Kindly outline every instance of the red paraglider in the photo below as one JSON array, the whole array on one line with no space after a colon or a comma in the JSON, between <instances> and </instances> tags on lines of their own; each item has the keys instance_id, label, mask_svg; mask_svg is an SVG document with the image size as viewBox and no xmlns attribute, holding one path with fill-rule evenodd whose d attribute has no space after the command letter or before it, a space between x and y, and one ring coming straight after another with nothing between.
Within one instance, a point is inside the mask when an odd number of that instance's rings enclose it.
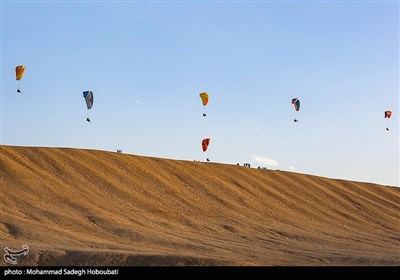
<instances>
[{"instance_id":1,"label":"red paraglider","mask_svg":"<svg viewBox=\"0 0 400 280\"><path fill-rule=\"evenodd\" d=\"M392 112L390 111L385 111L384 113L384 117L389 119L392 115ZM389 131L389 127L386 127L386 130Z\"/></svg>"},{"instance_id":2,"label":"red paraglider","mask_svg":"<svg viewBox=\"0 0 400 280\"><path fill-rule=\"evenodd\" d=\"M205 138L207 139L203 139L202 142L202 148L203 152L207 151L208 147L210 143L210 138Z\"/></svg>"}]
</instances>

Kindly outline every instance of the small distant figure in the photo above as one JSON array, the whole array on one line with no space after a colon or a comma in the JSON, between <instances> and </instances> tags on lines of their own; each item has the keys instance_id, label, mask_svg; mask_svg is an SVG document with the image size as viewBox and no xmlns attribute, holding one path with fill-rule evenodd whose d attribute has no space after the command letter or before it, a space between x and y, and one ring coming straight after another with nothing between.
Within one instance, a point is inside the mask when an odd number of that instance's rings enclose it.
<instances>
[{"instance_id":1,"label":"small distant figure","mask_svg":"<svg viewBox=\"0 0 400 280\"><path fill-rule=\"evenodd\" d=\"M17 89L17 93L22 93L20 89Z\"/></svg>"},{"instance_id":2,"label":"small distant figure","mask_svg":"<svg viewBox=\"0 0 400 280\"><path fill-rule=\"evenodd\" d=\"M209 163L210 159L209 158L206 159Z\"/></svg>"},{"instance_id":3,"label":"small distant figure","mask_svg":"<svg viewBox=\"0 0 400 280\"><path fill-rule=\"evenodd\" d=\"M206 116L205 112L204 114L203 112L203 116Z\"/></svg>"},{"instance_id":4,"label":"small distant figure","mask_svg":"<svg viewBox=\"0 0 400 280\"><path fill-rule=\"evenodd\" d=\"M298 120L296 119L294 119L294 122L298 122Z\"/></svg>"},{"instance_id":5,"label":"small distant figure","mask_svg":"<svg viewBox=\"0 0 400 280\"><path fill-rule=\"evenodd\" d=\"M389 128L387 126L386 130L389 131Z\"/></svg>"},{"instance_id":6,"label":"small distant figure","mask_svg":"<svg viewBox=\"0 0 400 280\"><path fill-rule=\"evenodd\" d=\"M89 117L85 120L88 122L91 122L90 118Z\"/></svg>"}]
</instances>

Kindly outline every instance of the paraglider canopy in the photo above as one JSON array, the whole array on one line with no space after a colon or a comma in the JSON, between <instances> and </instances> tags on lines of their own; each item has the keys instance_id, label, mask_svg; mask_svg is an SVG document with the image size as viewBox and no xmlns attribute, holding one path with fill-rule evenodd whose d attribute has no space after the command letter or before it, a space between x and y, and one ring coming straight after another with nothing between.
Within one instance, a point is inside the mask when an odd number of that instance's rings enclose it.
<instances>
[{"instance_id":1,"label":"paraglider canopy","mask_svg":"<svg viewBox=\"0 0 400 280\"><path fill-rule=\"evenodd\" d=\"M208 93L206 92L202 92L204 93L200 93L200 95L199 95L202 100L203 107L204 105L205 107L208 103L208 99L209 101Z\"/></svg>"},{"instance_id":2,"label":"paraglider canopy","mask_svg":"<svg viewBox=\"0 0 400 280\"><path fill-rule=\"evenodd\" d=\"M207 151L210 141L210 138L205 138L207 139L203 139L202 142L202 148L203 152Z\"/></svg>"},{"instance_id":3,"label":"paraglider canopy","mask_svg":"<svg viewBox=\"0 0 400 280\"><path fill-rule=\"evenodd\" d=\"M83 96L86 102L87 108L88 110L92 108L94 99L93 92L91 91L84 91L83 94Z\"/></svg>"},{"instance_id":4,"label":"paraglider canopy","mask_svg":"<svg viewBox=\"0 0 400 280\"><path fill-rule=\"evenodd\" d=\"M25 66L24 65L21 65L17 66L15 70L16 72L16 80L19 80L17 81L21 80L24 74L25 70Z\"/></svg>"},{"instance_id":5,"label":"paraglider canopy","mask_svg":"<svg viewBox=\"0 0 400 280\"><path fill-rule=\"evenodd\" d=\"M392 114L392 112L390 111L385 111L385 118L390 118Z\"/></svg>"},{"instance_id":6,"label":"paraglider canopy","mask_svg":"<svg viewBox=\"0 0 400 280\"><path fill-rule=\"evenodd\" d=\"M300 100L297 98L293 98L292 101L291 101L294 106L295 110L298 111L300 110Z\"/></svg>"}]
</instances>

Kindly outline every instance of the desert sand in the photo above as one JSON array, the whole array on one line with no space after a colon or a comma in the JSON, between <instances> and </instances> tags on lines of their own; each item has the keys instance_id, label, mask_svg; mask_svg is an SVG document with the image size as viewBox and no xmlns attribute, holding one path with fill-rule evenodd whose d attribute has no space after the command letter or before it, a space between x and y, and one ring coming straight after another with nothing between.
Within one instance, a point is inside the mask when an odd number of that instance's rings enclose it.
<instances>
[{"instance_id":1,"label":"desert sand","mask_svg":"<svg viewBox=\"0 0 400 280\"><path fill-rule=\"evenodd\" d=\"M30 254L18 257L18 265L47 266L229 266L400 266L400 187L335 179L284 171L258 169L226 164L166 159L103 151L65 148L2 146L0 148L0 219L1 251L6 247L16 250L28 245ZM8 265L2 257L1 266Z\"/></svg>"}]
</instances>

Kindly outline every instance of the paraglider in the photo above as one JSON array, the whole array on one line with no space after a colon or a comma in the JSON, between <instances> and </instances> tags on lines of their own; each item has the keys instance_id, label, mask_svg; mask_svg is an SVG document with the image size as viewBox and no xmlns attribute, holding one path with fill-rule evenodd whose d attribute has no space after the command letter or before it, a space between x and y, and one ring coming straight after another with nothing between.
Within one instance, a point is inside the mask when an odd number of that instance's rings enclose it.
<instances>
[{"instance_id":1,"label":"paraglider","mask_svg":"<svg viewBox=\"0 0 400 280\"><path fill-rule=\"evenodd\" d=\"M299 111L300 109L300 99L296 98L293 98L292 100L292 104L293 104L296 111Z\"/></svg>"},{"instance_id":2,"label":"paraglider","mask_svg":"<svg viewBox=\"0 0 400 280\"><path fill-rule=\"evenodd\" d=\"M210 138L206 138L202 140L202 148L203 152L206 152L210 143ZM207 159L206 159L208 163L210 160L208 157Z\"/></svg>"},{"instance_id":3,"label":"paraglider","mask_svg":"<svg viewBox=\"0 0 400 280\"><path fill-rule=\"evenodd\" d=\"M83 96L86 102L87 108L89 111L92 108L94 99L93 92L91 91L84 91L83 94ZM87 122L91 122L89 115L86 120Z\"/></svg>"},{"instance_id":4,"label":"paraglider","mask_svg":"<svg viewBox=\"0 0 400 280\"><path fill-rule=\"evenodd\" d=\"M16 80L19 81L21 80L24 74L25 70L25 66L24 65L23 65L16 66L16 70L15 68L16 74ZM17 90L17 93L21 93L20 86L21 82L19 82L19 86Z\"/></svg>"},{"instance_id":5,"label":"paraglider","mask_svg":"<svg viewBox=\"0 0 400 280\"><path fill-rule=\"evenodd\" d=\"M200 98L201 98L204 109L203 116L206 116L205 110L205 106L208 104L209 96L208 98L208 94L207 92L203 92L199 94Z\"/></svg>"},{"instance_id":6,"label":"paraglider","mask_svg":"<svg viewBox=\"0 0 400 280\"><path fill-rule=\"evenodd\" d=\"M292 101L291 101L294 106L295 110L298 111L300 110L300 99L297 98L293 98ZM295 117L294 122L298 122L298 121Z\"/></svg>"},{"instance_id":7,"label":"paraglider","mask_svg":"<svg viewBox=\"0 0 400 280\"><path fill-rule=\"evenodd\" d=\"M202 148L203 152L206 152L210 143L210 138L205 138L207 139L203 139L202 142Z\"/></svg>"},{"instance_id":8,"label":"paraglider","mask_svg":"<svg viewBox=\"0 0 400 280\"><path fill-rule=\"evenodd\" d=\"M385 111L384 113L384 117L389 119L391 117L392 113L391 111ZM389 131L389 129L390 128L386 127L386 131Z\"/></svg>"}]
</instances>

